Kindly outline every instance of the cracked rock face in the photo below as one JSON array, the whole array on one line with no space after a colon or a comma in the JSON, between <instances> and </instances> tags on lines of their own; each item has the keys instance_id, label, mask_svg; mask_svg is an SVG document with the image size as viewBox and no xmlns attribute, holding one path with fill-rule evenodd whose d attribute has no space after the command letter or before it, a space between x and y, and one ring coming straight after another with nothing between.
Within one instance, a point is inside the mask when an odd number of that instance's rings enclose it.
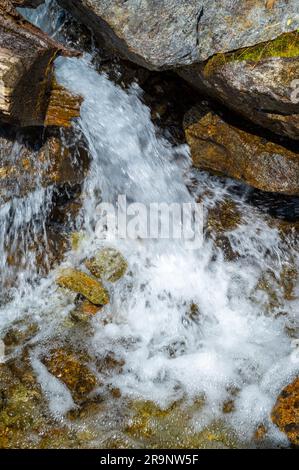
<instances>
[{"instance_id":1,"label":"cracked rock face","mask_svg":"<svg viewBox=\"0 0 299 470\"><path fill-rule=\"evenodd\" d=\"M201 91L209 94L249 120L278 134L295 140L299 140L299 104L297 100L292 100L294 90L293 85L298 77L299 61L298 57L270 57L259 60L234 60L230 61L226 54L218 60L216 56L205 64L197 64L180 70L179 74L191 84Z\"/></svg>"},{"instance_id":2,"label":"cracked rock face","mask_svg":"<svg viewBox=\"0 0 299 470\"><path fill-rule=\"evenodd\" d=\"M193 108L186 114L184 123L187 142L190 146L194 166L206 170L229 176L243 181L250 185L263 191L274 192L290 195L298 195L299 181L299 154L259 136L240 129L230 124L215 113L203 111L198 108Z\"/></svg>"},{"instance_id":3,"label":"cracked rock face","mask_svg":"<svg viewBox=\"0 0 299 470\"><path fill-rule=\"evenodd\" d=\"M89 25L97 34L104 35L110 44L129 59L150 69L169 69L204 61L216 53L229 51L271 40L286 31L295 31L299 26L298 0L278 0L270 5L266 0L241 0L237 1L227 0L221 2L208 0L58 0L61 5L67 8L83 22Z\"/></svg>"}]
</instances>

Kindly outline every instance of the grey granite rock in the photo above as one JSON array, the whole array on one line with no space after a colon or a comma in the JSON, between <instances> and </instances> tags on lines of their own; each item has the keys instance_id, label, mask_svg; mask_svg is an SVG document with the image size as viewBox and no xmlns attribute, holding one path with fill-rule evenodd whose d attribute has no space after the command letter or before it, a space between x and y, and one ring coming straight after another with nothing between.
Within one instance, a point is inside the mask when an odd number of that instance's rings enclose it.
<instances>
[{"instance_id":1,"label":"grey granite rock","mask_svg":"<svg viewBox=\"0 0 299 470\"><path fill-rule=\"evenodd\" d=\"M83 22L89 25L96 34L101 34L120 52L129 59L150 69L169 69L204 61L214 54L220 52L226 52L273 39L282 33L288 31L293 31L299 28L299 9L298 0L278 0L271 2L264 0L225 0L221 1L211 0L58 0L61 5L67 8Z\"/></svg>"}]
</instances>

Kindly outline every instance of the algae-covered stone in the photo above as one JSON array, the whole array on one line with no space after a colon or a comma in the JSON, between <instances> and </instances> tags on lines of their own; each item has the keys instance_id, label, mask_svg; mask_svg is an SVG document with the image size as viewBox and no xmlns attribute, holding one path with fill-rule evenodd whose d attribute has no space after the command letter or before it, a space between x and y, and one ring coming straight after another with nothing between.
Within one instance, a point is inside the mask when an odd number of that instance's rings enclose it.
<instances>
[{"instance_id":1,"label":"algae-covered stone","mask_svg":"<svg viewBox=\"0 0 299 470\"><path fill-rule=\"evenodd\" d=\"M167 409L162 409L154 403L150 401L138 401L132 402L132 417L125 431L127 435L142 442L146 447L153 448L234 448L240 445L234 433L223 424L219 422L215 422L198 432L192 429L192 418L194 414L200 412L203 405L203 400L200 400L188 406L184 406L179 402L175 403Z\"/></svg>"},{"instance_id":2,"label":"algae-covered stone","mask_svg":"<svg viewBox=\"0 0 299 470\"><path fill-rule=\"evenodd\" d=\"M17 358L5 364L0 364L0 448L23 448L27 446L31 447L35 444L32 441L32 435L37 435L46 425L46 419L47 412L40 388L35 379L32 369L29 371L29 365L20 358ZM17 370L15 361L23 364L22 371ZM30 373L33 376L29 379Z\"/></svg>"},{"instance_id":3,"label":"algae-covered stone","mask_svg":"<svg viewBox=\"0 0 299 470\"><path fill-rule=\"evenodd\" d=\"M213 240L215 248L221 252L224 258L228 261L233 261L239 258L239 253L233 248L228 235L235 230L241 225L243 218L239 208L235 202L232 199L226 198L220 201L219 201L212 207L208 209L207 218L205 228L205 233L208 238Z\"/></svg>"},{"instance_id":4,"label":"algae-covered stone","mask_svg":"<svg viewBox=\"0 0 299 470\"><path fill-rule=\"evenodd\" d=\"M127 262L120 252L112 248L106 248L101 250L92 258L86 261L85 264L92 274L97 277L111 282L115 282L118 280L126 273L128 266Z\"/></svg>"},{"instance_id":5,"label":"algae-covered stone","mask_svg":"<svg viewBox=\"0 0 299 470\"><path fill-rule=\"evenodd\" d=\"M83 361L83 360L73 352L62 348L51 350L48 357L43 358L43 361L50 373L63 382L70 391L75 402L79 403L86 399L87 395L97 386L97 378Z\"/></svg>"},{"instance_id":6,"label":"algae-covered stone","mask_svg":"<svg viewBox=\"0 0 299 470\"><path fill-rule=\"evenodd\" d=\"M97 36L104 37L109 44L127 58L151 69L160 69L175 68L185 65L200 62L219 52L231 51L273 39L285 31L294 31L298 29L299 25L297 0L280 1L266 0L241 0L237 1L227 0L218 1L204 0L125 0L59 0L59 3L91 28Z\"/></svg>"},{"instance_id":7,"label":"algae-covered stone","mask_svg":"<svg viewBox=\"0 0 299 470\"><path fill-rule=\"evenodd\" d=\"M296 92L296 81L298 77L299 57L299 34L297 30L278 36L274 40L257 44L252 47L247 47L225 54L221 53L215 55L205 63L195 64L180 71L180 75L203 93L207 93L246 118L281 135L298 140L299 136L299 105Z\"/></svg>"},{"instance_id":8,"label":"algae-covered stone","mask_svg":"<svg viewBox=\"0 0 299 470\"><path fill-rule=\"evenodd\" d=\"M299 376L294 381L283 389L278 398L274 408L272 412L272 421L278 426L280 430L286 434L292 444L299 447Z\"/></svg>"},{"instance_id":9,"label":"algae-covered stone","mask_svg":"<svg viewBox=\"0 0 299 470\"><path fill-rule=\"evenodd\" d=\"M56 281L59 286L65 288L82 295L92 303L96 305L104 305L109 303L109 295L107 291L103 286L100 281L94 279L90 276L85 273L72 268L69 268L62 271L61 275L58 277Z\"/></svg>"}]
</instances>

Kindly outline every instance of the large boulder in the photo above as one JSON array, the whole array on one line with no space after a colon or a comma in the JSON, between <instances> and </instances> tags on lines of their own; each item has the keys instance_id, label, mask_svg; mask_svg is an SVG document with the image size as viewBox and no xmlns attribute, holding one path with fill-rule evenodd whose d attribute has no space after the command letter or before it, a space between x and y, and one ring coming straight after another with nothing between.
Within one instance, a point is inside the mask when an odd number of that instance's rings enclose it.
<instances>
[{"instance_id":1,"label":"large boulder","mask_svg":"<svg viewBox=\"0 0 299 470\"><path fill-rule=\"evenodd\" d=\"M282 34L273 41L225 54L218 54L203 64L196 64L179 70L179 74L202 92L207 93L246 118L281 135L294 139L299 139L299 101L296 96L296 86L298 78L299 62L299 32Z\"/></svg>"},{"instance_id":2,"label":"large boulder","mask_svg":"<svg viewBox=\"0 0 299 470\"><path fill-rule=\"evenodd\" d=\"M275 192L290 195L299 195L299 151L294 151L260 136L238 127L226 121L219 115L208 109L203 109L199 107L194 107L185 116L184 126L187 141L190 146L194 167L239 179L254 187L264 191Z\"/></svg>"},{"instance_id":3,"label":"large boulder","mask_svg":"<svg viewBox=\"0 0 299 470\"><path fill-rule=\"evenodd\" d=\"M129 59L150 69L158 70L174 68L204 61L216 53L230 51L274 39L283 32L294 31L299 27L298 0L279 0L272 2L265 0L216 1L204 0L143 0L58 0L61 5L66 8L93 29L96 34L105 38L112 46Z\"/></svg>"},{"instance_id":4,"label":"large boulder","mask_svg":"<svg viewBox=\"0 0 299 470\"><path fill-rule=\"evenodd\" d=\"M55 102L56 97L51 101L54 82L53 78L54 74L53 66L55 58L60 54L69 56L78 55L78 53L66 48L26 21L22 17L15 9L13 5L33 5L33 2L19 1L13 3L9 0L2 0L0 7L0 120L7 123L23 127L32 126L55 125L62 125L61 120L55 121L55 114L51 108L48 123L48 107ZM69 95L60 91L60 95L63 95L63 101L69 101ZM76 108L70 118L78 116L78 108Z\"/></svg>"}]
</instances>

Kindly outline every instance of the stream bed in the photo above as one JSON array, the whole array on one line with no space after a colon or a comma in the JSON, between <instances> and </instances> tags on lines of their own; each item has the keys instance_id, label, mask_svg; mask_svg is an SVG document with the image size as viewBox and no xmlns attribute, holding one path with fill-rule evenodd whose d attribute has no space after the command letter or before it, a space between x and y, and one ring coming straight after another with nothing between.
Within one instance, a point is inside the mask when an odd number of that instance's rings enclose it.
<instances>
[{"instance_id":1,"label":"stream bed","mask_svg":"<svg viewBox=\"0 0 299 470\"><path fill-rule=\"evenodd\" d=\"M289 446L286 438L271 421L271 411L280 392L299 372L299 365L294 356L299 331L298 316L299 299L298 276L298 224L297 201L290 201L289 211L282 202L273 215L268 209L278 203L272 198L264 199L242 184L192 169L189 148L184 144L175 144L161 134L152 121L151 112L144 102L142 90L135 82L126 90L115 83L94 64L95 51L73 59L60 58L56 62L56 75L60 84L83 97L81 117L73 123L76 134L84 136L90 156L90 167L84 183L81 208L76 220L77 242L60 263L45 276L37 276L30 255L25 271L19 273L18 282L0 308L0 331L10 339L15 327L23 333L21 346L17 340L10 341L8 364L18 380L6 378L15 397L11 421L8 412L2 416L10 433L0 428L0 442L3 447L72 447L219 448L269 446ZM116 205L119 195L125 195L129 203L202 203L205 212L204 241L199 249L189 249L179 240L123 239L105 240L98 236L97 224L101 215L97 208L102 201ZM110 295L110 303L84 325L69 320L76 303L76 295L57 287L55 280L61 269L67 267L84 269L84 260L106 246L119 250L128 262L127 274L117 283L105 283ZM27 223L22 239L34 236L36 225L43 226L49 193L36 190L14 205L0 211L1 275L4 279L8 268L5 253L7 237L14 238ZM51 34L59 34L63 15L52 1L35 10L22 11L29 19ZM81 381L80 390L72 383L71 376ZM26 258L26 242L22 249Z\"/></svg>"}]
</instances>

